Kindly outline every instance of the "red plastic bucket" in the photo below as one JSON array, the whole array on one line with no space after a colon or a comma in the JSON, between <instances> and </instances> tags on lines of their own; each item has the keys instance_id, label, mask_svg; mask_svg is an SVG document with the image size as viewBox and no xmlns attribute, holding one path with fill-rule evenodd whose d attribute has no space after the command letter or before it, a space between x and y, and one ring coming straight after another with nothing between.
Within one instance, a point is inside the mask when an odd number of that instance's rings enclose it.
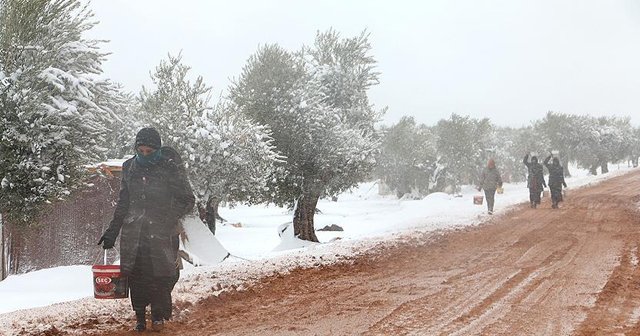
<instances>
[{"instance_id":1,"label":"red plastic bucket","mask_svg":"<svg viewBox=\"0 0 640 336\"><path fill-rule=\"evenodd\" d=\"M473 196L473 204L476 205L482 205L483 203L484 196L480 195L475 195L477 196Z\"/></svg>"},{"instance_id":2,"label":"red plastic bucket","mask_svg":"<svg viewBox=\"0 0 640 336\"><path fill-rule=\"evenodd\" d=\"M99 299L114 299L127 298L129 290L127 277L123 277L120 270L120 265L93 265L92 269L93 275L94 298Z\"/></svg>"}]
</instances>

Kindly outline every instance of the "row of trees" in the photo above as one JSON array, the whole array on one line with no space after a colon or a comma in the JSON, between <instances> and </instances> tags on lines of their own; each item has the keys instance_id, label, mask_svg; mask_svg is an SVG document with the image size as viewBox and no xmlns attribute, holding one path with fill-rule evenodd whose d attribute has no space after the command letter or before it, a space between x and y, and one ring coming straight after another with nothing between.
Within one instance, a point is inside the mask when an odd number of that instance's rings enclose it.
<instances>
[{"instance_id":1,"label":"row of trees","mask_svg":"<svg viewBox=\"0 0 640 336\"><path fill-rule=\"evenodd\" d=\"M570 176L569 163L575 163L596 175L599 167L602 173L608 173L608 163L630 160L636 168L640 154L640 128L631 126L629 118L597 117L548 112L543 119L532 122L531 126L517 128L501 127L491 124L488 119L474 119L453 114L449 119L439 121L435 126L418 125L412 117L405 117L394 125L382 129L382 143L377 175L401 196L407 193L422 195L437 191L456 191L461 184L474 184L489 158L496 158L506 180L516 182L526 180L526 170L521 162L525 153L536 152L545 157L551 149L559 150L565 173Z\"/></svg>"},{"instance_id":2,"label":"row of trees","mask_svg":"<svg viewBox=\"0 0 640 336\"><path fill-rule=\"evenodd\" d=\"M211 89L200 75L194 77L179 55L164 59L151 75L153 85L134 95L125 92L116 84L106 79L101 67L105 57L101 41L85 39L83 34L93 27L90 10L78 0L0 0L0 188L0 212L15 222L29 223L43 203L63 198L84 181L84 165L131 153L134 134L143 126L153 126L159 130L166 144L175 148L183 155L200 208L223 199L230 203L272 203L294 207L294 232L301 239L316 241L313 220L318 199L336 195L367 179L380 177L400 194L415 191L424 194L432 191L454 189L465 183L472 183L489 156L495 156L514 181L523 178L520 159L525 151L554 148L568 154L564 158L594 169L633 153L639 146L629 146L629 139L640 139L627 120L611 118L591 118L551 113L531 127L516 129L495 127L487 118L480 120L454 115L434 126L417 125L412 118L404 118L398 124L379 130L375 126L384 111L376 110L368 100L368 90L379 81L367 33L345 39L333 30L317 34L314 44L295 50L287 50L277 45L263 45L248 60L240 75L228 89L228 94L211 103Z\"/></svg>"},{"instance_id":3,"label":"row of trees","mask_svg":"<svg viewBox=\"0 0 640 336\"><path fill-rule=\"evenodd\" d=\"M302 239L316 241L313 219L319 197L336 195L370 176L378 148L378 140L374 125L380 115L369 105L366 90L377 81L377 74L373 69L374 61L368 53L370 48L367 35L363 34L354 38L342 38L334 30L318 34L313 45L294 52L288 51L277 45L265 45L250 57L241 75L230 87L228 97L221 97L213 107L209 102L210 89L199 76L193 81L188 80L189 67L181 63L180 57L170 57L159 65L152 77L154 89L143 88L133 107L118 119L124 123L117 128L130 130L130 134L120 140L131 139L139 125L155 126L165 138L167 144L175 148L186 157L187 168L201 208L212 203L216 213L217 200L223 199L231 204L242 202L251 204L268 202L280 205L294 206L294 233ZM129 129L125 125L137 125Z\"/></svg>"},{"instance_id":4,"label":"row of trees","mask_svg":"<svg viewBox=\"0 0 640 336\"><path fill-rule=\"evenodd\" d=\"M84 165L131 153L131 144L137 130L144 126L153 126L159 130L166 145L174 147L182 154L201 208L215 199L224 199L228 202L265 203L294 206L294 232L302 239L317 241L313 227L313 217L319 197L334 195L348 189L371 175L378 149L378 136L374 126L380 115L368 101L367 90L379 81L367 34L344 39L335 31L319 32L313 45L290 51L276 45L262 46L248 61L240 76L229 89L229 94L211 104L210 89L200 75L190 81L190 68L181 62L180 55L163 60L151 76L153 85L134 96L125 92L117 85L106 79L101 67L105 57L100 41L86 39L83 34L94 26L91 11L78 0L0 0L0 155L0 211L13 222L28 223L36 217L42 204L63 198L84 182Z\"/></svg>"}]
</instances>

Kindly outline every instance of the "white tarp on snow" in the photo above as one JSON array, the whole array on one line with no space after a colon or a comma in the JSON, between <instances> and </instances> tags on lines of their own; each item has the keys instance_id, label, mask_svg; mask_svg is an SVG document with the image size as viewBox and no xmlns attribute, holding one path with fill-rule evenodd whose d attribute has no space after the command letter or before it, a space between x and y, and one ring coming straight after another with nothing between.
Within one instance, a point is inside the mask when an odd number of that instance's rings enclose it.
<instances>
[{"instance_id":1,"label":"white tarp on snow","mask_svg":"<svg viewBox=\"0 0 640 336\"><path fill-rule=\"evenodd\" d=\"M193 217L188 217L183 222L184 234L181 236L180 249L186 252L195 266L208 266L217 264L221 262L225 259L230 256L229 252L225 249L219 241L203 223L200 219Z\"/></svg>"}]
</instances>

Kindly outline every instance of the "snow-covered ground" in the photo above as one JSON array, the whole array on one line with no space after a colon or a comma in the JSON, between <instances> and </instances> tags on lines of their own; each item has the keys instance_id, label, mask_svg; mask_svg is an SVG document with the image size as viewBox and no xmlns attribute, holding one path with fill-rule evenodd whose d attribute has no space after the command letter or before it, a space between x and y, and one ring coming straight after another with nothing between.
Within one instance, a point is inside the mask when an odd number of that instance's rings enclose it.
<instances>
[{"instance_id":1,"label":"snow-covered ground","mask_svg":"<svg viewBox=\"0 0 640 336\"><path fill-rule=\"evenodd\" d=\"M316 230L333 223L341 226L345 231L317 231L321 244L312 244L304 248L285 249L297 245L291 241L282 241L278 234L278 226L291 221L292 214L285 209L271 206L239 206L232 209L220 208L220 214L229 221L219 226L216 235L220 242L233 256L218 265L197 267L187 265L174 292L175 301L195 302L200 298L226 290L243 288L246 284L275 273L285 273L294 267L312 267L347 259L375 248L380 243L398 242L412 237L417 232L426 232L478 224L487 219L486 206L473 205L472 198L479 193L471 187L462 188L462 198L436 192L421 200L399 200L392 196L379 196L376 183L364 183L354 190L340 196L337 202L322 199L317 206L323 212L315 216ZM0 283L0 335L13 335L23 330L30 331L45 330L54 326L60 330L80 318L106 319L110 316L127 316L131 314L128 300L93 300L92 276L90 266L67 266L47 269L10 277ZM499 215L515 204L528 201L528 191L523 183L505 184L505 194L496 195L495 215ZM609 174L592 176L574 167L574 177L567 179L569 190L594 183L630 171L629 167L614 165Z\"/></svg>"}]
</instances>

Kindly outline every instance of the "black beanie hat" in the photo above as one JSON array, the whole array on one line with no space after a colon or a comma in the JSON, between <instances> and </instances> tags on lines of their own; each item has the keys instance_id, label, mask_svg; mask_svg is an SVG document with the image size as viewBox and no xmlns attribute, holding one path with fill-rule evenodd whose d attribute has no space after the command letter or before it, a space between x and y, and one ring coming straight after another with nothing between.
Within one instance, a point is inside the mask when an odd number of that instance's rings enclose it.
<instances>
[{"instance_id":1,"label":"black beanie hat","mask_svg":"<svg viewBox=\"0 0 640 336\"><path fill-rule=\"evenodd\" d=\"M140 147L138 146L145 145L154 149L158 149L162 146L161 139L159 134L155 128L147 127L149 128L144 128L139 131L136 136L135 144L135 148Z\"/></svg>"}]
</instances>

